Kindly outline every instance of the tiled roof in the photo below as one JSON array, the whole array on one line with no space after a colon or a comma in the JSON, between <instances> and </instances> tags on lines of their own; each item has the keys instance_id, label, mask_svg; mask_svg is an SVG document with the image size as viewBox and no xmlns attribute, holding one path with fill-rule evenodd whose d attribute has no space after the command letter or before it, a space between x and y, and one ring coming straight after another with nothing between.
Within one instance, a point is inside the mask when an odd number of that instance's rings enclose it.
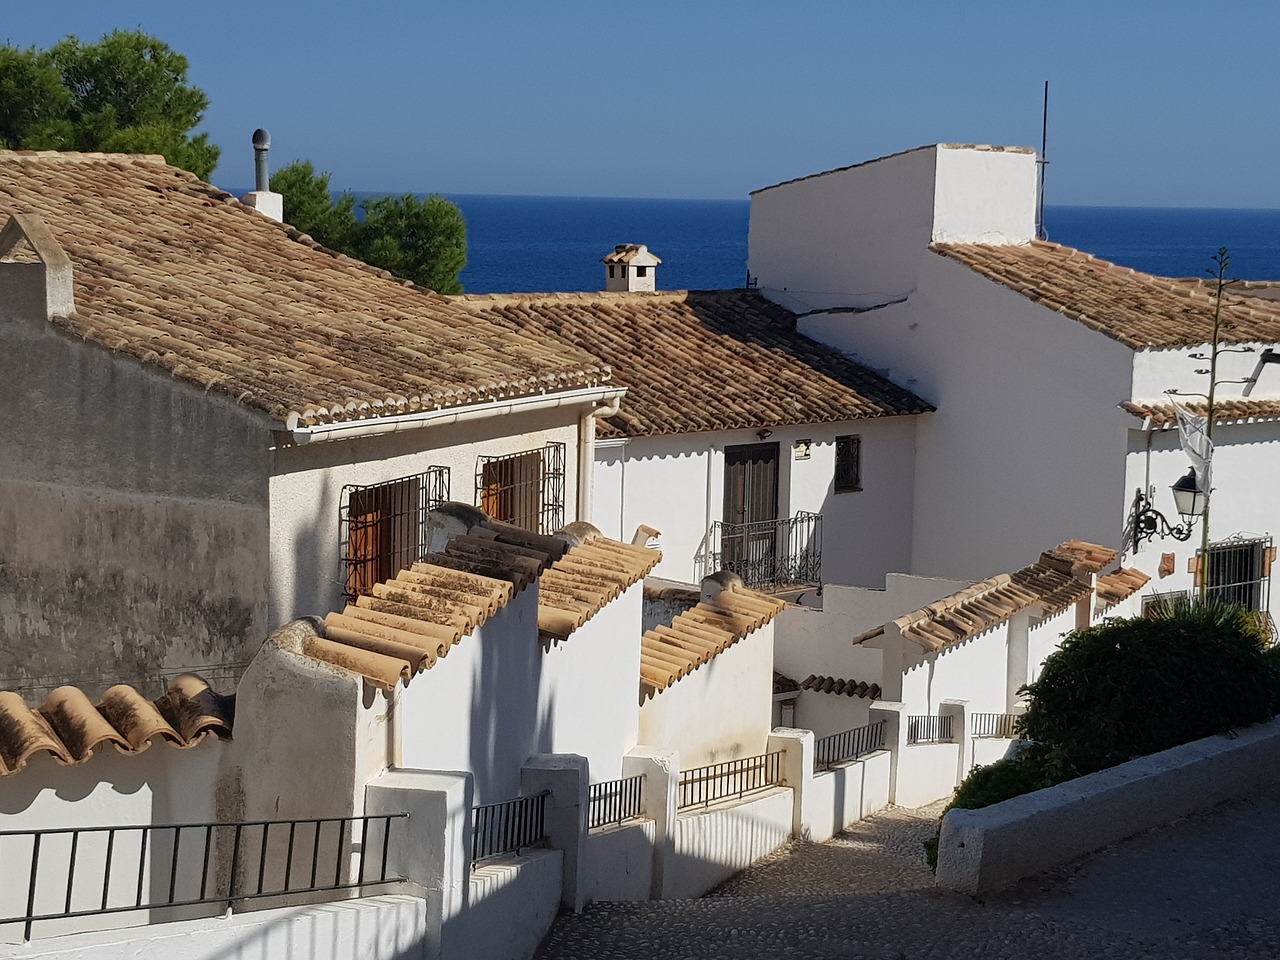
<instances>
[{"instance_id":1,"label":"tiled roof","mask_svg":"<svg viewBox=\"0 0 1280 960\"><path fill-rule=\"evenodd\" d=\"M365 419L596 386L609 380L608 368L579 349L478 320L444 297L393 279L389 274L322 248L297 231L245 208L236 199L155 157L117 155L0 151L0 226L15 212L37 212L74 264L76 315L53 320L65 332L170 372L172 376L237 400L293 426Z\"/></svg>"},{"instance_id":2,"label":"tiled roof","mask_svg":"<svg viewBox=\"0 0 1280 960\"><path fill-rule=\"evenodd\" d=\"M842 354L796 333L795 316L752 290L465 296L455 299L479 317L536 337L591 352L613 368L612 385L629 388L619 413L598 426L600 437L638 436L845 421L932 411L930 404Z\"/></svg>"},{"instance_id":3,"label":"tiled roof","mask_svg":"<svg viewBox=\"0 0 1280 960\"><path fill-rule=\"evenodd\" d=\"M790 693L798 693L800 689L800 684L793 679L775 670L773 674L773 685L772 689L774 695Z\"/></svg>"},{"instance_id":4,"label":"tiled roof","mask_svg":"<svg viewBox=\"0 0 1280 960\"><path fill-rule=\"evenodd\" d=\"M801 685L801 689L816 692L875 700L881 697L881 688L879 684L825 676L811 675Z\"/></svg>"},{"instance_id":5,"label":"tiled roof","mask_svg":"<svg viewBox=\"0 0 1280 960\"><path fill-rule=\"evenodd\" d=\"M935 244L931 249L1051 310L1057 311L1134 349L1187 347L1211 341L1215 300L1211 283L1163 278L1116 265L1071 248L1052 243L1035 241L1024 245ZM1228 295L1223 298L1221 340L1230 343L1280 341L1280 303L1253 296Z\"/></svg>"},{"instance_id":6,"label":"tiled roof","mask_svg":"<svg viewBox=\"0 0 1280 960\"><path fill-rule=\"evenodd\" d=\"M641 639L641 667L642 691L647 697L661 691L706 663L743 638L771 621L787 607L786 602L741 588L724 590L710 600L705 600L675 617L670 626L659 626L646 632Z\"/></svg>"},{"instance_id":7,"label":"tiled roof","mask_svg":"<svg viewBox=\"0 0 1280 960\"><path fill-rule=\"evenodd\" d=\"M615 246L615 250L601 259L603 263L608 264L630 263L634 261L648 265L660 264L661 260L649 251L645 244L620 244Z\"/></svg>"},{"instance_id":8,"label":"tiled roof","mask_svg":"<svg viewBox=\"0 0 1280 960\"><path fill-rule=\"evenodd\" d=\"M1151 580L1150 576L1132 568L1122 568L1114 572L1097 578L1096 584L1097 606L1101 609L1106 609L1116 605L1139 591Z\"/></svg>"},{"instance_id":9,"label":"tiled roof","mask_svg":"<svg viewBox=\"0 0 1280 960\"><path fill-rule=\"evenodd\" d=\"M1091 593L1088 576L1114 560L1116 554L1107 548L1081 541L1069 541L1043 553L1036 563L1010 574L1002 574L973 585L892 621L902 635L918 644L927 651L936 651L987 631L1025 610L1036 607L1050 615ZM883 631L873 631L854 639L859 643Z\"/></svg>"},{"instance_id":10,"label":"tiled roof","mask_svg":"<svg viewBox=\"0 0 1280 960\"><path fill-rule=\"evenodd\" d=\"M355 673L387 690L427 669L536 579L539 583L538 628L545 640L564 639L660 562L660 552L591 535L576 543L570 537L537 535L506 524L491 521L449 541L443 551L428 555L390 580L374 585L370 593L325 618L323 635L307 637L301 643L302 654Z\"/></svg>"},{"instance_id":11,"label":"tiled roof","mask_svg":"<svg viewBox=\"0 0 1280 960\"><path fill-rule=\"evenodd\" d=\"M1214 422L1229 422L1280 419L1280 399L1214 399ZM1163 428L1176 426L1176 415L1172 405L1168 403L1147 404L1130 401L1125 401L1119 405L1127 412L1144 420L1150 419L1152 426ZM1207 412L1207 402L1188 402L1182 405L1193 414L1203 417Z\"/></svg>"},{"instance_id":12,"label":"tiled roof","mask_svg":"<svg viewBox=\"0 0 1280 960\"><path fill-rule=\"evenodd\" d=\"M44 751L62 765L85 762L101 744L110 744L123 754L139 754L157 737L179 747L191 747L212 733L222 738L231 736L233 713L232 700L216 695L201 678L188 674L176 678L165 695L152 702L126 684L108 688L96 708L79 688L65 685L52 691L39 709L30 708L16 692L0 691L0 777L21 771L32 756Z\"/></svg>"}]
</instances>

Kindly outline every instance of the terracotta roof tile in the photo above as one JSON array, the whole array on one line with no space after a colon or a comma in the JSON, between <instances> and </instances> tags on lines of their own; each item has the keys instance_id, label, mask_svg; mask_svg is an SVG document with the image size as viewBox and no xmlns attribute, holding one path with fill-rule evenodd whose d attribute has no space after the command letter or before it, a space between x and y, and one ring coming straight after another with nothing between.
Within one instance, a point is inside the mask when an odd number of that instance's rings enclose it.
<instances>
[{"instance_id":1,"label":"terracotta roof tile","mask_svg":"<svg viewBox=\"0 0 1280 960\"><path fill-rule=\"evenodd\" d=\"M646 632L641 639L641 667L642 691L647 697L660 692L709 661L746 636L770 622L787 607L786 602L741 588L723 591L710 600L705 600L675 617L670 626L659 626Z\"/></svg>"},{"instance_id":2,"label":"terracotta roof tile","mask_svg":"<svg viewBox=\"0 0 1280 960\"><path fill-rule=\"evenodd\" d=\"M1052 243L1037 241L1024 245L935 244L931 249L1042 305L1063 314L1134 349L1188 347L1210 341L1215 300L1210 282L1163 278L1116 265L1071 248ZM1225 295L1222 310L1222 340L1229 343L1280 342L1280 303L1253 296Z\"/></svg>"},{"instance_id":3,"label":"terracotta roof tile","mask_svg":"<svg viewBox=\"0 0 1280 960\"><path fill-rule=\"evenodd\" d=\"M561 342L599 357L612 368L612 385L629 389L619 414L598 425L600 437L639 436L853 420L932 411L930 404L842 354L796 333L794 315L751 290L702 292L621 293L467 296L454 299L479 317L542 340Z\"/></svg>"},{"instance_id":4,"label":"terracotta roof tile","mask_svg":"<svg viewBox=\"0 0 1280 960\"><path fill-rule=\"evenodd\" d=\"M1215 399L1214 422L1231 422L1280 419L1280 399L1261 399L1244 398L1240 399ZM1176 415L1170 402L1149 404L1126 401L1119 405L1127 412L1142 419L1150 419L1153 426L1161 428L1176 427ZM1183 406L1195 415L1204 416L1207 412L1207 402L1188 402Z\"/></svg>"},{"instance_id":5,"label":"terracotta roof tile","mask_svg":"<svg viewBox=\"0 0 1280 960\"><path fill-rule=\"evenodd\" d=\"M607 264L615 264L636 262L645 265L656 265L662 262L658 257L650 252L645 244L620 244L615 246L615 250L603 257L601 262Z\"/></svg>"},{"instance_id":6,"label":"terracotta roof tile","mask_svg":"<svg viewBox=\"0 0 1280 960\"><path fill-rule=\"evenodd\" d=\"M779 694L799 692L800 688L800 684L796 681L775 670L773 674L773 694Z\"/></svg>"},{"instance_id":7,"label":"terracotta roof tile","mask_svg":"<svg viewBox=\"0 0 1280 960\"><path fill-rule=\"evenodd\" d=\"M32 756L43 751L59 762L67 765L86 762L97 748L108 743L125 755L143 752L156 737L179 747L191 747L210 734L225 738L231 735L233 716L232 699L216 695L201 678L188 674L176 678L165 695L152 702L126 684L109 688L96 708L79 688L65 685L52 691L39 709L30 708L16 692L0 691L0 777L21 771Z\"/></svg>"},{"instance_id":8,"label":"terracotta roof tile","mask_svg":"<svg viewBox=\"0 0 1280 960\"><path fill-rule=\"evenodd\" d=\"M371 418L595 386L609 381L609 368L577 348L479 320L446 298L399 281L382 271L320 247L303 234L247 209L229 195L151 156L0 151L0 226L15 212L38 213L74 264L76 315L53 320L65 332L170 372L173 376L259 409L277 420L304 425Z\"/></svg>"},{"instance_id":9,"label":"terracotta roof tile","mask_svg":"<svg viewBox=\"0 0 1280 960\"><path fill-rule=\"evenodd\" d=\"M973 585L892 621L902 635L929 651L936 651L994 628L1022 611L1036 606L1048 614L1061 610L1091 593L1089 576L1115 560L1115 553L1105 547L1073 540L1045 552L1037 562L1010 574L1002 574ZM855 644L883 634L883 629L876 629L853 639Z\"/></svg>"},{"instance_id":10,"label":"terracotta roof tile","mask_svg":"<svg viewBox=\"0 0 1280 960\"><path fill-rule=\"evenodd\" d=\"M1114 606L1141 590L1152 579L1148 575L1132 568L1122 568L1112 573L1098 577L1096 583L1097 607L1104 610Z\"/></svg>"},{"instance_id":11,"label":"terracotta roof tile","mask_svg":"<svg viewBox=\"0 0 1280 960\"><path fill-rule=\"evenodd\" d=\"M801 689L840 696L855 697L874 700L880 698L882 690L879 684L827 676L811 675L801 683Z\"/></svg>"},{"instance_id":12,"label":"terracotta roof tile","mask_svg":"<svg viewBox=\"0 0 1280 960\"><path fill-rule=\"evenodd\" d=\"M539 584L538 623L540 634L547 640L565 639L630 586L644 577L662 558L659 551L606 539L596 532L579 542L571 535L543 536L489 519L450 540L442 552L427 555L389 580L379 583L341 612L327 615L321 634L300 640L302 654L358 674L387 690L431 667L464 637L471 634L533 581Z\"/></svg>"}]
</instances>

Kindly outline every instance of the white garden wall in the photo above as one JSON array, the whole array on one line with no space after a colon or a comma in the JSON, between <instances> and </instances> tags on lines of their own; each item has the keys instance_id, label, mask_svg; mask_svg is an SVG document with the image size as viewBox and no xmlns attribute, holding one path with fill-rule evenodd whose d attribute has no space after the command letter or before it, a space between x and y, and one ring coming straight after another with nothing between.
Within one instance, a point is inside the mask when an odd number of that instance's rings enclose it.
<instances>
[{"instance_id":1,"label":"white garden wall","mask_svg":"<svg viewBox=\"0 0 1280 960\"><path fill-rule=\"evenodd\" d=\"M508 856L484 862L474 869L470 877L467 910L462 914L460 928L445 941L443 960L460 960L483 957L487 960L528 960L550 928L560 906L563 854L557 850L532 850L521 856Z\"/></svg>"},{"instance_id":2,"label":"white garden wall","mask_svg":"<svg viewBox=\"0 0 1280 960\"><path fill-rule=\"evenodd\" d=\"M793 797L790 787L777 787L757 794L740 803L713 807L704 811L682 810L677 819L674 838L674 854L665 865L663 898L668 899L696 898L786 842L792 833Z\"/></svg>"},{"instance_id":3,"label":"white garden wall","mask_svg":"<svg viewBox=\"0 0 1280 960\"><path fill-rule=\"evenodd\" d=\"M894 802L899 806L911 808L926 805L938 800L950 797L957 783L957 777L960 745L956 743L927 743L907 745L902 751L898 760L896 792Z\"/></svg>"},{"instance_id":4,"label":"white garden wall","mask_svg":"<svg viewBox=\"0 0 1280 960\"><path fill-rule=\"evenodd\" d=\"M824 842L854 823L887 806L889 802L890 756L889 751L878 751L861 758L815 774L808 788L806 803L810 819L812 842Z\"/></svg>"},{"instance_id":5,"label":"white garden wall","mask_svg":"<svg viewBox=\"0 0 1280 960\"><path fill-rule=\"evenodd\" d=\"M644 819L591 831L587 839L587 861L591 879L588 898L592 901L629 901L646 900L650 898L654 861L655 821Z\"/></svg>"}]
</instances>

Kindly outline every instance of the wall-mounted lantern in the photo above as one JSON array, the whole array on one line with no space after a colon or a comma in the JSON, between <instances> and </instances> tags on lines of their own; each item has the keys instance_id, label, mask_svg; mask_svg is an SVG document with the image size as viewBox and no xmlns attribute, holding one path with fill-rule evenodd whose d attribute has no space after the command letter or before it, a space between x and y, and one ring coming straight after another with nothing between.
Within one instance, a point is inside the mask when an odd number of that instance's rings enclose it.
<instances>
[{"instance_id":1,"label":"wall-mounted lantern","mask_svg":"<svg viewBox=\"0 0 1280 960\"><path fill-rule=\"evenodd\" d=\"M1162 513L1155 509L1146 493L1140 488L1136 493L1133 507L1132 540L1135 549L1146 539L1170 537L1180 541L1188 540L1197 519L1204 514L1207 498L1206 492L1199 485L1193 468L1186 475L1178 479L1171 487L1176 508L1183 519L1182 523L1175 526L1170 524Z\"/></svg>"}]
</instances>

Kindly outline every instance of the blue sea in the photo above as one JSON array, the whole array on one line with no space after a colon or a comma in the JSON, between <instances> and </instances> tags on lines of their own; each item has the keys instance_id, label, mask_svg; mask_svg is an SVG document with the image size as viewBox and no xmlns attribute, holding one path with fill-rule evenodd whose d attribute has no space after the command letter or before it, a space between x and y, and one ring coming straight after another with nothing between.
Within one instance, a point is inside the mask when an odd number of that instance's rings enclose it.
<instances>
[{"instance_id":1,"label":"blue sea","mask_svg":"<svg viewBox=\"0 0 1280 960\"><path fill-rule=\"evenodd\" d=\"M719 289L745 284L749 202L646 199L450 195L463 211L468 226L469 262L460 279L470 293L596 291L602 288L603 269L599 259L619 242L644 243L663 260L658 282L662 289ZM1061 206L1045 208L1045 227L1050 239L1120 264L1164 276L1205 277L1212 255L1222 246L1230 248L1230 275L1241 279L1280 280L1280 210L1206 209Z\"/></svg>"}]
</instances>

